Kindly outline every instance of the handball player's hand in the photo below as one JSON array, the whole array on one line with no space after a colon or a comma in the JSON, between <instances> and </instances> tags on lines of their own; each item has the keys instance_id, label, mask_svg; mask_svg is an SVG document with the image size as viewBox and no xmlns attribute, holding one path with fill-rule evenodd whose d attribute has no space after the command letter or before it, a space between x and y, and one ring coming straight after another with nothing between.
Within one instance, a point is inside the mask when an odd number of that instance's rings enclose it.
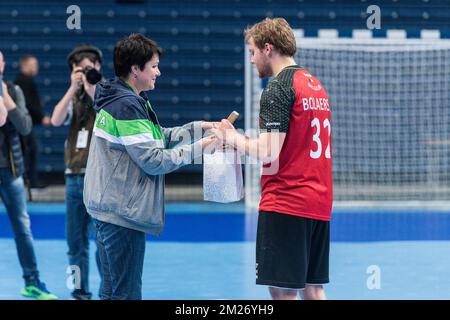
<instances>
[{"instance_id":1,"label":"handball player's hand","mask_svg":"<svg viewBox=\"0 0 450 320\"><path fill-rule=\"evenodd\" d=\"M220 122L220 124L219 125L212 129L211 130L211 131L217 138L223 144L231 143L235 138L235 136L237 133L236 129L234 127L228 120L224 119Z\"/></svg>"},{"instance_id":2,"label":"handball player's hand","mask_svg":"<svg viewBox=\"0 0 450 320\"><path fill-rule=\"evenodd\" d=\"M228 131L229 130L235 131L235 127L226 119L222 119L220 123L219 122L219 127L220 127Z\"/></svg>"}]
</instances>

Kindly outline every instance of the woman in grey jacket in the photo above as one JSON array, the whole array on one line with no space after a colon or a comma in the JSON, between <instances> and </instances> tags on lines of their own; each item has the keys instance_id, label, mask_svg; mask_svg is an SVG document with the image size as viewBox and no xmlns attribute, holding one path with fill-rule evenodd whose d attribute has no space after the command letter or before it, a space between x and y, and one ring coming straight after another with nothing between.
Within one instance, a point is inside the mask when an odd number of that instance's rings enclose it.
<instances>
[{"instance_id":1,"label":"woman in grey jacket","mask_svg":"<svg viewBox=\"0 0 450 320\"><path fill-rule=\"evenodd\" d=\"M202 131L214 127L212 122L192 122L182 127L170 128L162 128L144 91L154 90L156 78L161 75L158 65L162 50L156 43L140 34L132 34L117 42L114 51L114 66L116 79L97 85L94 104L97 114L85 176L84 200L88 213L92 216L97 232L97 239L103 278L100 299L141 299L141 285L145 248L145 233L160 234L164 225L164 175L193 162L195 157L199 157L206 146L215 141L214 137L202 138Z\"/></svg>"}]
</instances>

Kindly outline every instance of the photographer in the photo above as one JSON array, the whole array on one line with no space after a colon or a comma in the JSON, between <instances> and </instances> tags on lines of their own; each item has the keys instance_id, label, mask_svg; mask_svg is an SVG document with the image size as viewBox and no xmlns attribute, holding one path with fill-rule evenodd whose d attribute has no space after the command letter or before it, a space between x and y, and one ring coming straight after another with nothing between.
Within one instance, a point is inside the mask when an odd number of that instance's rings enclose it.
<instances>
[{"instance_id":1,"label":"photographer","mask_svg":"<svg viewBox=\"0 0 450 320\"><path fill-rule=\"evenodd\" d=\"M67 139L65 145L65 175L66 187L65 191L66 207L66 233L69 250L68 255L70 265L79 267L81 278L80 287L75 289L71 295L75 300L89 300L93 296L89 291L88 277L89 273L89 229L91 221L83 202L83 195L84 177L89 151L89 147L96 114L93 108L93 100L96 84L101 78L100 70L102 59L102 53L98 48L88 45L80 45L69 54L67 60L71 73L71 85L64 96L55 107L50 122L55 126L70 125Z\"/></svg>"}]
</instances>

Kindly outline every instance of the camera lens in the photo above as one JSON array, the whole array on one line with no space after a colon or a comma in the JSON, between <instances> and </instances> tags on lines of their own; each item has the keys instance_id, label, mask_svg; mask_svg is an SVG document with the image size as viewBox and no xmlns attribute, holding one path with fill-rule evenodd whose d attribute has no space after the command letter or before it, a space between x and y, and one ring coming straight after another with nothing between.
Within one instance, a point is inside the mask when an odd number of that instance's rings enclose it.
<instances>
[{"instance_id":1,"label":"camera lens","mask_svg":"<svg viewBox=\"0 0 450 320\"><path fill-rule=\"evenodd\" d=\"M96 69L92 67L86 67L84 70L87 82L93 85L97 84L102 78L102 74Z\"/></svg>"}]
</instances>

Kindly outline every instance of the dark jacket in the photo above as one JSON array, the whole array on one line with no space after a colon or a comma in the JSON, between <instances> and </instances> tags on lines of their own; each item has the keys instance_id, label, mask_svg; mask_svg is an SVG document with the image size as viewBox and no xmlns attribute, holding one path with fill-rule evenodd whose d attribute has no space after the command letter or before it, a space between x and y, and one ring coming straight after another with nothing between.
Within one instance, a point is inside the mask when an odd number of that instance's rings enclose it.
<instances>
[{"instance_id":1,"label":"dark jacket","mask_svg":"<svg viewBox=\"0 0 450 320\"><path fill-rule=\"evenodd\" d=\"M8 83L8 92L9 94L16 104L16 108L8 113L7 121L3 127L0 127L0 145L1 159L6 162L1 165L1 167L10 167L14 176L18 177L24 174L24 165L22 149L20 138L20 135L27 135L31 132L32 126L32 120L25 106L25 99L21 89L16 85Z\"/></svg>"},{"instance_id":2,"label":"dark jacket","mask_svg":"<svg viewBox=\"0 0 450 320\"><path fill-rule=\"evenodd\" d=\"M86 168L89 151L90 142L92 135L92 131L96 117L96 113L93 107L93 102L89 95L85 91L82 86L76 93L72 101L72 107L69 113L69 117L66 121L66 124L70 124L68 135L65 145L65 149L64 154L66 170L66 174L83 174ZM79 132L84 129L84 130L88 131L88 143L86 148L77 148L77 140Z\"/></svg>"},{"instance_id":3,"label":"dark jacket","mask_svg":"<svg viewBox=\"0 0 450 320\"><path fill-rule=\"evenodd\" d=\"M33 77L25 75L21 73L17 75L17 76L14 82L22 89L24 97L26 102L26 106L32 119L33 125L38 125L42 124L42 120L44 115L37 86L33 78Z\"/></svg>"}]
</instances>

